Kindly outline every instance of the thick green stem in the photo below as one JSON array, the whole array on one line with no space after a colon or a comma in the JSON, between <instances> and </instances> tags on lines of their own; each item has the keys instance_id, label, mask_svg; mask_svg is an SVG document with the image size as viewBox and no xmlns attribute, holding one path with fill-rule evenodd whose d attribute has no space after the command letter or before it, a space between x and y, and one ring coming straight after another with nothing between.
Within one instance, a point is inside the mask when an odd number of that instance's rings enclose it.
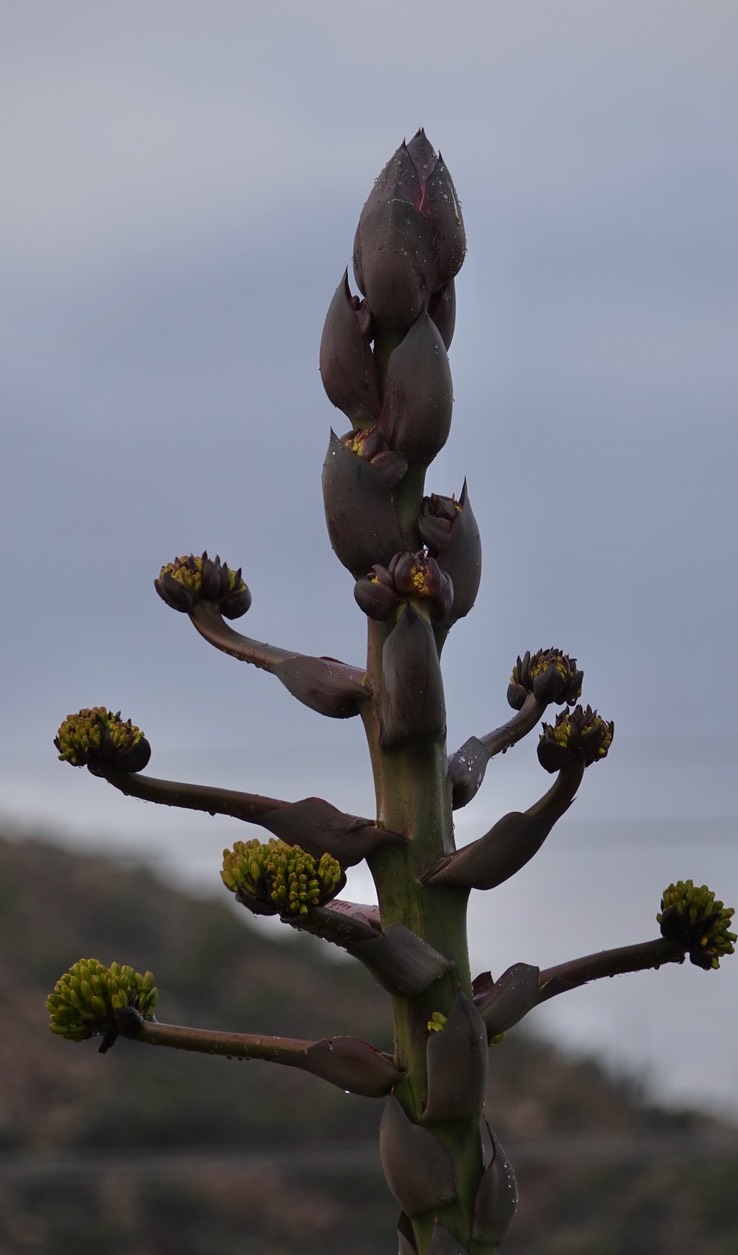
<instances>
[{"instance_id":1,"label":"thick green stem","mask_svg":"<svg viewBox=\"0 0 738 1255\"><path fill-rule=\"evenodd\" d=\"M410 1118L417 1122L422 1116L428 1097L426 1054L429 1021L435 1011L447 1016L458 990L471 994L466 932L467 888L421 885L419 877L441 857L455 850L450 785L447 777L445 736L385 751L380 740L380 709L382 682L382 650L392 624L370 622L367 670L373 697L362 711L374 774L378 822L410 838L405 845L377 850L368 860L377 890L383 927L401 923L453 962L453 968L416 998L394 997L395 1064L404 1075L394 1092ZM469 1241L473 1204L482 1171L481 1142L476 1118L433 1125L433 1133L448 1147L454 1166L458 1192L456 1201L436 1213L443 1224L465 1244ZM425 1255L432 1235L433 1215L413 1221L418 1255Z\"/></svg>"}]
</instances>

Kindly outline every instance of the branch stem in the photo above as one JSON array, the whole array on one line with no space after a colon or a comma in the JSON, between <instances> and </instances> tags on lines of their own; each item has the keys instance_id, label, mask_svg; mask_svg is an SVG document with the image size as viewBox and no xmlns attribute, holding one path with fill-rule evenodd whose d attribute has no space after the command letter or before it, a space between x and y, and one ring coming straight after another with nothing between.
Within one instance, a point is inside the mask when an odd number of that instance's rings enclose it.
<instances>
[{"instance_id":1,"label":"branch stem","mask_svg":"<svg viewBox=\"0 0 738 1255\"><path fill-rule=\"evenodd\" d=\"M668 963L683 963L687 947L679 943L659 937L650 941L602 951L559 964L540 972L541 1001L594 980L650 969L657 969Z\"/></svg>"}]
</instances>

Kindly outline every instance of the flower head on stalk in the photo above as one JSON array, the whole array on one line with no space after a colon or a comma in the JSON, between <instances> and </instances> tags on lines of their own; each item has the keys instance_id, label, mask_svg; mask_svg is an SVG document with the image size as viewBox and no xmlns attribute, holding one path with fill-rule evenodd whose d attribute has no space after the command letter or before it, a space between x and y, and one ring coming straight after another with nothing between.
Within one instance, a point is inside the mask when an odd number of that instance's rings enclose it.
<instances>
[{"instance_id":1,"label":"flower head on stalk","mask_svg":"<svg viewBox=\"0 0 738 1255\"><path fill-rule=\"evenodd\" d=\"M221 878L228 889L256 914L305 915L311 907L323 905L338 893L345 882L345 877L337 860L325 853L318 860L300 848L272 838L265 845L257 839L235 843L233 849L224 851Z\"/></svg>"},{"instance_id":2,"label":"flower head on stalk","mask_svg":"<svg viewBox=\"0 0 738 1255\"><path fill-rule=\"evenodd\" d=\"M132 773L141 771L148 763L151 752L150 745L139 728L132 724L131 720L122 720L120 712L114 714L104 707L82 708L78 713L68 716L62 723L54 740L60 759L78 767L86 766L94 773L108 769Z\"/></svg>"},{"instance_id":3,"label":"flower head on stalk","mask_svg":"<svg viewBox=\"0 0 738 1255\"><path fill-rule=\"evenodd\" d=\"M541 705L552 703L572 705L581 695L583 672L576 667L577 660L554 648L539 650L532 654L528 650L523 657L518 657L512 672L507 694L508 703L516 710L520 710L528 696L532 694Z\"/></svg>"},{"instance_id":4,"label":"flower head on stalk","mask_svg":"<svg viewBox=\"0 0 738 1255\"><path fill-rule=\"evenodd\" d=\"M80 1041L97 1035L115 1033L116 1014L127 1007L133 1008L144 1019L151 1019L158 999L153 974L148 971L142 975L131 967L113 963L108 969L98 959L81 959L60 977L46 1001L51 1031L72 1041Z\"/></svg>"},{"instance_id":5,"label":"flower head on stalk","mask_svg":"<svg viewBox=\"0 0 738 1255\"><path fill-rule=\"evenodd\" d=\"M557 716L555 725L544 724L538 747L538 757L542 766L551 773L561 770L577 762L583 762L585 767L604 758L609 750L614 735L614 723L605 721L593 708L577 705L572 711L564 710Z\"/></svg>"},{"instance_id":6,"label":"flower head on stalk","mask_svg":"<svg viewBox=\"0 0 738 1255\"><path fill-rule=\"evenodd\" d=\"M354 592L356 601L368 617L378 620L387 619L402 602L412 602L423 615L438 620L446 618L453 603L453 585L449 576L424 549L413 553L408 552L395 554L387 567L376 563L366 576L357 581Z\"/></svg>"},{"instance_id":7,"label":"flower head on stalk","mask_svg":"<svg viewBox=\"0 0 738 1255\"><path fill-rule=\"evenodd\" d=\"M234 619L244 615L251 605L251 594L241 575L241 569L232 570L217 557L211 560L205 550L201 556L188 555L179 557L162 567L155 584L158 594L170 607L184 613L190 613L200 601L213 602L225 618Z\"/></svg>"},{"instance_id":8,"label":"flower head on stalk","mask_svg":"<svg viewBox=\"0 0 738 1255\"><path fill-rule=\"evenodd\" d=\"M734 912L732 908L727 908L706 885L695 886L692 879L671 884L664 892L661 902L661 910L656 916L663 938L684 944L692 963L706 970L717 969L721 958L734 952L735 933L728 931Z\"/></svg>"}]
</instances>

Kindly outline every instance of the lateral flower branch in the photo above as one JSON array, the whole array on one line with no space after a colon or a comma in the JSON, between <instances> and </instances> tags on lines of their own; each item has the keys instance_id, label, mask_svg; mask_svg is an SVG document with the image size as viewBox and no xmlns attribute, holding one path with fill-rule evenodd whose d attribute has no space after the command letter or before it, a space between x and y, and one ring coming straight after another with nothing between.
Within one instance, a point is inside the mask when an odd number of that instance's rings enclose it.
<instances>
[{"instance_id":1,"label":"lateral flower branch","mask_svg":"<svg viewBox=\"0 0 738 1255\"><path fill-rule=\"evenodd\" d=\"M321 478L328 540L349 576L347 587L366 617L366 662L358 666L254 640L230 626L248 612L252 597L240 571L203 552L166 562L155 581L157 593L215 648L274 675L296 699L326 717L362 719L377 799L373 819L344 813L319 796L290 801L230 789L158 779L144 774L152 751L140 728L103 706L85 708L63 720L55 741L60 758L145 801L222 815L265 829L268 838L238 840L224 853L221 880L241 905L338 946L360 962L392 997L394 1056L343 1034L315 1042L161 1024L154 1017L158 997L151 973L83 958L59 979L47 1002L53 1032L73 1041L99 1036L104 1051L122 1037L135 1042L295 1066L354 1093L385 1099L378 1147L388 1185L401 1210L395 1243L403 1255L487 1255L498 1250L516 1213L515 1175L484 1109L490 1045L543 1001L596 979L685 961L710 971L735 949L731 912L707 887L680 880L663 891L657 938L542 967L518 962L494 979L488 971L470 979L465 911L471 890L493 890L531 861L574 799L587 769L609 755L615 726L581 701L583 673L574 658L554 647L523 652L512 667L506 698L513 714L490 732L471 736L449 757L446 742L446 703L440 660L447 634L474 606L482 571L481 540L465 480L458 495L426 492L426 473L451 434L453 387L448 354L455 328L455 281L467 249L460 204L447 166L421 129L392 155L365 202L353 242L353 289L346 269L329 304L320 346L320 370L327 397L344 417L330 432ZM527 809L506 814L469 845L456 848L453 813L477 795L491 759L510 750L539 724L538 759L554 781ZM366 906L341 899L347 869L366 859L378 901Z\"/></svg>"}]
</instances>

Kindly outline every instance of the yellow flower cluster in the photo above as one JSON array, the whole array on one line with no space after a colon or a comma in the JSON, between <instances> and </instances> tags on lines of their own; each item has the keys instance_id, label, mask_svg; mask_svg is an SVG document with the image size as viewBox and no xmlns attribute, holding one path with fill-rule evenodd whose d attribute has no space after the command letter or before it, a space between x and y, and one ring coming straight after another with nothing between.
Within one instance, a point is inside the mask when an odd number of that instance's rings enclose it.
<instances>
[{"instance_id":1,"label":"yellow flower cluster","mask_svg":"<svg viewBox=\"0 0 738 1255\"><path fill-rule=\"evenodd\" d=\"M142 731L129 720L123 721L120 712L114 713L103 706L84 708L75 714L68 716L61 724L54 742L61 760L78 767L87 766L95 767L106 766L128 771L139 771L146 765L150 756L150 748Z\"/></svg>"},{"instance_id":2,"label":"yellow flower cluster","mask_svg":"<svg viewBox=\"0 0 738 1255\"><path fill-rule=\"evenodd\" d=\"M245 899L264 905L270 903L280 914L289 915L306 914L308 910L328 900L341 883L342 875L339 863L326 853L318 860L297 846L291 846L273 838L265 845L257 839L246 842L236 842L232 850L224 850L221 876L227 888Z\"/></svg>"},{"instance_id":3,"label":"yellow flower cluster","mask_svg":"<svg viewBox=\"0 0 738 1255\"><path fill-rule=\"evenodd\" d=\"M727 908L706 885L696 886L691 880L674 882L664 892L657 918L663 937L684 944L693 963L707 970L718 968L721 957L734 952L735 933L728 931L734 912L732 908Z\"/></svg>"},{"instance_id":4,"label":"yellow flower cluster","mask_svg":"<svg viewBox=\"0 0 738 1255\"><path fill-rule=\"evenodd\" d=\"M158 996L152 973L148 971L142 975L130 967L114 963L107 969L98 959L81 959L60 977L46 1001L46 1007L50 1014L50 1030L75 1042L106 1032L115 1026L115 1013L127 1006L132 1006L146 1019L152 1019Z\"/></svg>"}]
</instances>

